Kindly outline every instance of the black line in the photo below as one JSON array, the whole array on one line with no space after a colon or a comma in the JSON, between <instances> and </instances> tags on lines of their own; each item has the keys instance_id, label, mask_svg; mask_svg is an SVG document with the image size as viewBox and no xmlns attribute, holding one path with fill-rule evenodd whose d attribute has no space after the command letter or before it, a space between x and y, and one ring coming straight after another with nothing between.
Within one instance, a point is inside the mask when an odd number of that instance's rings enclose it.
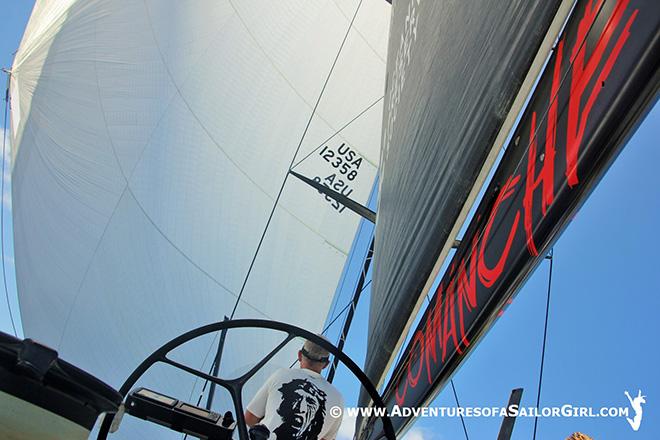
<instances>
[{"instance_id":1,"label":"black line","mask_svg":"<svg viewBox=\"0 0 660 440\"><path fill-rule=\"evenodd\" d=\"M336 132L326 139L309 153L293 165L290 169L294 169L315 152L340 133L346 128L359 118L384 98L384 96L382 96L379 98L362 111L339 129Z\"/></svg>"},{"instance_id":2,"label":"black line","mask_svg":"<svg viewBox=\"0 0 660 440\"><path fill-rule=\"evenodd\" d=\"M450 382L453 392L456 403L458 408L461 408L456 390L453 379L451 379ZM465 424L464 419L462 414L460 414L460 418L463 428L465 434L466 440L469 440L468 432Z\"/></svg>"},{"instance_id":3,"label":"black line","mask_svg":"<svg viewBox=\"0 0 660 440\"><path fill-rule=\"evenodd\" d=\"M323 334L340 318L342 314L346 311L353 305L353 301L351 301L343 307L338 313L325 327L322 331L321 334ZM367 281L360 292L361 293L368 287L372 280ZM293 367L297 361L297 360L291 364L289 368Z\"/></svg>"},{"instance_id":4,"label":"black line","mask_svg":"<svg viewBox=\"0 0 660 440\"><path fill-rule=\"evenodd\" d=\"M538 409L540 404L541 392L544 367L544 362L546 346L549 312L551 294L551 290L553 267L553 262L554 252L552 248L549 255L550 263L547 294L544 329L540 367L536 407ZM538 415L535 416L533 434L533 440L535 440L536 436L538 420Z\"/></svg>"},{"instance_id":5,"label":"black line","mask_svg":"<svg viewBox=\"0 0 660 440\"><path fill-rule=\"evenodd\" d=\"M9 102L9 93L11 76L9 72L7 72L7 87L5 95L4 123L3 134L2 159L2 182L0 185L0 196L2 199L0 209L0 239L1 257L3 280L5 295L10 319L13 331L15 336L18 337L9 297L6 274L5 261L4 232L4 198L6 155L7 126Z\"/></svg>"},{"instance_id":6,"label":"black line","mask_svg":"<svg viewBox=\"0 0 660 440\"><path fill-rule=\"evenodd\" d=\"M322 331L322 334L326 332L339 318L353 303L353 301L351 301L343 307L340 311L326 326ZM370 278L369 282L368 280L360 291L361 294L367 287L368 287L372 280Z\"/></svg>"},{"instance_id":7,"label":"black line","mask_svg":"<svg viewBox=\"0 0 660 440\"><path fill-rule=\"evenodd\" d=\"M457 407L458 408L462 408L461 407L453 379L450 379L450 382L455 400ZM465 422L462 413L459 413L460 418L464 432L466 440L469 440L469 437ZM430 294L426 293L426 298L428 303L430 304L430 300L429 295Z\"/></svg>"},{"instance_id":8,"label":"black line","mask_svg":"<svg viewBox=\"0 0 660 440\"><path fill-rule=\"evenodd\" d=\"M341 279L338 285L338 292L341 292L345 287L347 274L348 272L347 268L351 266L351 264L355 256L355 252L353 250L347 260L346 269L343 271ZM323 333L337 320L338 315L335 315L339 302L341 298L341 294L337 293L334 298L333 303L332 311L328 314L328 318L335 316L335 318L324 328ZM364 226L364 222L360 221L356 237L360 235ZM348 305L339 312L339 316L348 306Z\"/></svg>"},{"instance_id":9,"label":"black line","mask_svg":"<svg viewBox=\"0 0 660 440\"><path fill-rule=\"evenodd\" d=\"M336 345L339 350L342 351L344 347L345 343L353 321L355 311L358 305L361 295L364 290L365 284L370 267L373 260L373 255L375 235L370 233L371 236L370 243L365 256L362 260L363 262L363 266L356 284L354 288L354 293L351 302L351 306L345 318L340 332L338 341ZM325 379L332 383L337 370L339 360L335 356Z\"/></svg>"},{"instance_id":10,"label":"black line","mask_svg":"<svg viewBox=\"0 0 660 440\"><path fill-rule=\"evenodd\" d=\"M295 159L301 147L303 142L328 83L342 51L353 24L362 4L362 0L360 0L352 19L345 34L336 56L326 78L305 128L302 134L289 166L277 195L263 232L260 239L247 272L246 276L240 290L235 304L229 319L233 319L243 293L255 262L266 235L268 229L273 217L289 175L289 172L295 163Z\"/></svg>"},{"instance_id":11,"label":"black line","mask_svg":"<svg viewBox=\"0 0 660 440\"><path fill-rule=\"evenodd\" d=\"M361 6L363 0L360 0L340 46L323 85L301 137L279 190L271 211L245 277L229 319L233 319L250 275L253 268L271 222L289 175L289 172L294 165L296 157L301 147L314 116L340 55ZM205 382L200 395L199 402L200 402L208 381Z\"/></svg>"}]
</instances>

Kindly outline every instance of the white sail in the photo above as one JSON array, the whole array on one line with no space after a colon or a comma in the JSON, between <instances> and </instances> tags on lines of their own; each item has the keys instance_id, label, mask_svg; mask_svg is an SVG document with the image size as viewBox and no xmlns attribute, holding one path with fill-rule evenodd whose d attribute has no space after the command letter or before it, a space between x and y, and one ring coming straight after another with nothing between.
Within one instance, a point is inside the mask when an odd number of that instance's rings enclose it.
<instances>
[{"instance_id":1,"label":"white sail","mask_svg":"<svg viewBox=\"0 0 660 440\"><path fill-rule=\"evenodd\" d=\"M325 180L364 204L372 187L378 165L386 55L390 7L384 0L287 1L245 0L70 0L57 2L38 0L12 68L12 132L14 137L13 200L17 283L25 334L57 349L62 357L117 387L137 364L153 350L180 333L230 314L240 295L235 317L275 319L320 332L360 219L347 209L340 212L326 198L294 178L288 180L278 201L278 194L292 160L298 173ZM240 368L273 345L272 337L229 342L222 369ZM193 380L177 382L165 373L152 382L188 395ZM209 351L208 341L184 352L191 363L200 362ZM307 124L321 92L322 97L307 130ZM281 356L282 362L291 360L291 350ZM364 111L362 115L335 136L342 127ZM258 245L276 204L262 244Z\"/></svg>"}]
</instances>

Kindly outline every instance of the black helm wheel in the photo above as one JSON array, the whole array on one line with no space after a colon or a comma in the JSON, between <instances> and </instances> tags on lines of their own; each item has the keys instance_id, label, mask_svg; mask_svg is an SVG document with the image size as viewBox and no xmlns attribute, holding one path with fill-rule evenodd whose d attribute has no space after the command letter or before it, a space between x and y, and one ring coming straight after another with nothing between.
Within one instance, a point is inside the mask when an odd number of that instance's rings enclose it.
<instances>
[{"instance_id":1,"label":"black helm wheel","mask_svg":"<svg viewBox=\"0 0 660 440\"><path fill-rule=\"evenodd\" d=\"M345 354L331 343L315 334L301 328L286 323L267 320L243 319L222 321L197 328L181 335L165 344L153 353L138 366L119 389L119 393L125 398L144 373L156 363L164 363L223 387L229 392L232 398L237 419L237 426L240 440L250 440L243 412L242 390L246 382L255 374L286 345L296 337L301 337L311 341L329 351L347 367L360 382L372 399L376 407L384 407L383 400L372 383L361 369ZM198 337L218 331L227 330L237 328L256 328L276 330L287 334L284 340L279 344L244 375L230 380L222 379L174 361L167 357L172 350ZM96 440L106 440L115 414L106 414ZM381 419L385 438L392 440L396 439L391 421L387 415L383 415Z\"/></svg>"}]
</instances>

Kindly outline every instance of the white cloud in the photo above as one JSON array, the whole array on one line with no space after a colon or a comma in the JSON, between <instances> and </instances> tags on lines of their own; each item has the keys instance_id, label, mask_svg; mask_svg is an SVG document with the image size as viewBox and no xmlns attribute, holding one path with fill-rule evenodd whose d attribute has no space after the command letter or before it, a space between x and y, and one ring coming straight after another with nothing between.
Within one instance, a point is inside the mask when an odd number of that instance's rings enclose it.
<instances>
[{"instance_id":1,"label":"white cloud","mask_svg":"<svg viewBox=\"0 0 660 440\"><path fill-rule=\"evenodd\" d=\"M11 153L11 131L7 128L0 128L0 134L3 138L0 138L0 142L2 142L4 138L6 132L7 137L6 142L6 153L9 158L11 156L10 151Z\"/></svg>"},{"instance_id":2,"label":"white cloud","mask_svg":"<svg viewBox=\"0 0 660 440\"><path fill-rule=\"evenodd\" d=\"M425 430L418 428L412 428L412 429L408 431L405 435L403 439L406 440L422 440L429 439L433 436L428 435L428 434Z\"/></svg>"}]
</instances>

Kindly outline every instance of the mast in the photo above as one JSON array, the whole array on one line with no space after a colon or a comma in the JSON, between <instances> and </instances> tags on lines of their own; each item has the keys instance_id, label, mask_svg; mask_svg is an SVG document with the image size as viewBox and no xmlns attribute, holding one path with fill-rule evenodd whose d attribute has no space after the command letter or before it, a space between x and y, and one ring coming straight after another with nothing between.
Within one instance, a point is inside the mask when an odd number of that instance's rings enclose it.
<instances>
[{"instance_id":1,"label":"mast","mask_svg":"<svg viewBox=\"0 0 660 440\"><path fill-rule=\"evenodd\" d=\"M516 417L511 415L506 415L503 419L498 435L497 440L510 440L514 428ZM506 408L511 408L514 404L517 408L521 401L523 392L523 388L517 388L512 391Z\"/></svg>"},{"instance_id":2,"label":"mast","mask_svg":"<svg viewBox=\"0 0 660 440\"><path fill-rule=\"evenodd\" d=\"M218 377L219 370L222 357L227 330L227 328L223 328L220 333L217 351L212 365L212 376ZM211 410L215 392L216 388L216 382L211 382L209 393L206 405L206 410ZM228 321L229 319L225 314L224 321Z\"/></svg>"},{"instance_id":3,"label":"mast","mask_svg":"<svg viewBox=\"0 0 660 440\"><path fill-rule=\"evenodd\" d=\"M340 334L337 346L339 350L343 350L344 344L353 320L354 314L362 292L364 289L367 276L373 257L374 239L372 238L367 253L359 279L355 289L349 310ZM327 377L328 382L332 382L334 378L339 359L335 357L333 361Z\"/></svg>"}]
</instances>

